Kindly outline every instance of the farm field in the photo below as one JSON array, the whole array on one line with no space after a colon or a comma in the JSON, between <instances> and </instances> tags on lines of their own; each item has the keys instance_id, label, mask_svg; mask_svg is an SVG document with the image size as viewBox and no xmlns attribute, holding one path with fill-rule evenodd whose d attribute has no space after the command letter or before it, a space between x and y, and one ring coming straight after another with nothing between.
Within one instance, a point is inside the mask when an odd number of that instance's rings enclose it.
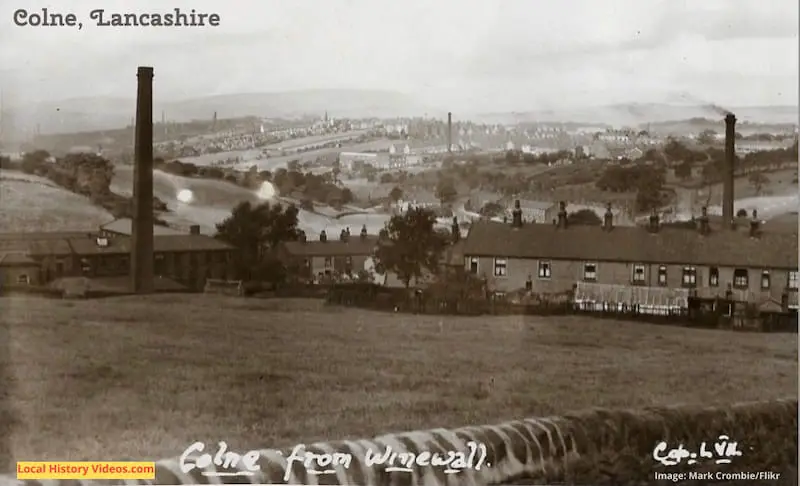
<instances>
[{"instance_id":1,"label":"farm field","mask_svg":"<svg viewBox=\"0 0 800 486\"><path fill-rule=\"evenodd\" d=\"M10 437L15 460L90 460L174 457L195 441L226 441L233 451L319 440L367 437L386 432L498 422L507 419L555 414L592 407L635 407L672 403L728 404L732 402L797 396L797 336L699 330L577 317L449 317L388 314L325 306L320 300L262 300L183 295L165 295L81 301L50 300L20 297L0 297L0 354L13 378L9 396L16 419L0 425L0 435Z\"/></svg>"},{"instance_id":2,"label":"farm field","mask_svg":"<svg viewBox=\"0 0 800 486\"><path fill-rule=\"evenodd\" d=\"M0 232L49 231L78 231L95 229L100 225L113 220L113 216L107 211L92 204L88 198L73 193L59 187L47 179L12 171L3 171L0 175L0 224Z\"/></svg>"}]
</instances>

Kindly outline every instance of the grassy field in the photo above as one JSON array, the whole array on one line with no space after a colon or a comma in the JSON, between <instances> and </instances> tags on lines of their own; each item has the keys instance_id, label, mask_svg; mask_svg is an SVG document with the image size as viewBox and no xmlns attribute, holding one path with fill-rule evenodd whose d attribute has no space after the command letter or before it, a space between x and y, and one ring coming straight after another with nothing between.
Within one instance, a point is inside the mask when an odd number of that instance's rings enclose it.
<instances>
[{"instance_id":1,"label":"grassy field","mask_svg":"<svg viewBox=\"0 0 800 486\"><path fill-rule=\"evenodd\" d=\"M761 196L782 196L797 193L797 168L793 169L783 170L772 172L763 172L766 181L761 189L761 193L757 194L755 186L750 181L748 176L738 177L734 179L734 193L737 199ZM712 185L712 191L711 204L721 204L722 194L722 183Z\"/></svg>"},{"instance_id":2,"label":"grassy field","mask_svg":"<svg viewBox=\"0 0 800 486\"><path fill-rule=\"evenodd\" d=\"M11 171L3 171L0 177L0 232L41 231L78 231L96 229L99 225L113 220L113 216L105 210L92 204L86 197L72 193L57 186L47 179Z\"/></svg>"},{"instance_id":3,"label":"grassy field","mask_svg":"<svg viewBox=\"0 0 800 486\"><path fill-rule=\"evenodd\" d=\"M16 460L159 458L177 455L193 442L226 440L233 450L353 437L369 437L384 432L494 422L527 416L540 416L596 406L625 407L673 403L720 403L797 396L797 336L705 331L582 318L489 317L469 318L399 315L326 307L321 302L302 300L247 300L232 298L165 295L82 301L45 300L19 297L0 298L0 336L9 336L5 355L13 375L10 397L16 420L0 425L0 435L10 435Z\"/></svg>"}]
</instances>

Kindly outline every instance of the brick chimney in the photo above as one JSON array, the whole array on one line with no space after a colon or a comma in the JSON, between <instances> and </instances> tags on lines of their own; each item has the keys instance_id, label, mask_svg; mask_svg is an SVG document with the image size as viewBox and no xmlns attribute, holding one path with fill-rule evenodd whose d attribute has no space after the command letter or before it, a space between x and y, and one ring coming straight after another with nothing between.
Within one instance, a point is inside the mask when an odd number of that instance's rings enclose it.
<instances>
[{"instance_id":1,"label":"brick chimney","mask_svg":"<svg viewBox=\"0 0 800 486\"><path fill-rule=\"evenodd\" d=\"M734 181L735 161L736 157L735 152L735 130L736 118L733 113L728 113L725 118L725 157L723 175L722 219L724 227L728 228L733 225L734 213Z\"/></svg>"},{"instance_id":2,"label":"brick chimney","mask_svg":"<svg viewBox=\"0 0 800 486\"><path fill-rule=\"evenodd\" d=\"M448 154L452 154L452 113L448 111L447 122L447 150Z\"/></svg>"},{"instance_id":3,"label":"brick chimney","mask_svg":"<svg viewBox=\"0 0 800 486\"><path fill-rule=\"evenodd\" d=\"M367 228L365 224L364 224L360 232L360 238L362 241L366 239L368 235Z\"/></svg>"},{"instance_id":4,"label":"brick chimney","mask_svg":"<svg viewBox=\"0 0 800 486\"><path fill-rule=\"evenodd\" d=\"M699 226L699 232L704 235L706 235L710 232L710 228L708 214L706 205L701 208L701 215L698 219Z\"/></svg>"},{"instance_id":5,"label":"brick chimney","mask_svg":"<svg viewBox=\"0 0 800 486\"><path fill-rule=\"evenodd\" d=\"M319 241L322 242L326 242L327 240L327 234L325 230L323 230L320 232Z\"/></svg>"},{"instance_id":6,"label":"brick chimney","mask_svg":"<svg viewBox=\"0 0 800 486\"><path fill-rule=\"evenodd\" d=\"M305 232L301 230L299 233L298 238L298 240L302 243L306 243L307 241L307 237Z\"/></svg>"},{"instance_id":7,"label":"brick chimney","mask_svg":"<svg viewBox=\"0 0 800 486\"><path fill-rule=\"evenodd\" d=\"M752 218L750 222L749 236L752 238L758 238L761 233L760 224L760 220L758 219L757 210L754 209L752 212Z\"/></svg>"},{"instance_id":8,"label":"brick chimney","mask_svg":"<svg viewBox=\"0 0 800 486\"><path fill-rule=\"evenodd\" d=\"M152 67L139 67L137 71L138 80L135 129L133 191L133 217L132 238L130 262L133 292L141 294L152 293L154 288L153 248L154 250L153 235L154 226L153 207L153 99L152 89L154 73Z\"/></svg>"},{"instance_id":9,"label":"brick chimney","mask_svg":"<svg viewBox=\"0 0 800 486\"><path fill-rule=\"evenodd\" d=\"M342 229L340 233L340 241L345 242L349 241L348 240L348 236L349 236L345 229Z\"/></svg>"},{"instance_id":10,"label":"brick chimney","mask_svg":"<svg viewBox=\"0 0 800 486\"><path fill-rule=\"evenodd\" d=\"M458 224L458 219L454 216L452 221L451 228L451 233L452 239L454 243L459 241L460 239L460 228Z\"/></svg>"},{"instance_id":11,"label":"brick chimney","mask_svg":"<svg viewBox=\"0 0 800 486\"><path fill-rule=\"evenodd\" d=\"M515 228L519 228L523 225L522 218L522 212L520 202L519 200L515 200L514 208L512 211L512 221L511 225Z\"/></svg>"},{"instance_id":12,"label":"brick chimney","mask_svg":"<svg viewBox=\"0 0 800 486\"><path fill-rule=\"evenodd\" d=\"M191 225L189 228L189 234L192 235L200 235L200 225Z\"/></svg>"},{"instance_id":13,"label":"brick chimney","mask_svg":"<svg viewBox=\"0 0 800 486\"><path fill-rule=\"evenodd\" d=\"M603 229L606 231L611 231L613 228L613 214L611 208L611 203L608 203L606 209L603 219Z\"/></svg>"},{"instance_id":14,"label":"brick chimney","mask_svg":"<svg viewBox=\"0 0 800 486\"><path fill-rule=\"evenodd\" d=\"M563 201L559 201L559 211L557 215L558 217L557 224L558 228L566 229L568 225L568 215L566 209L566 203Z\"/></svg>"}]
</instances>

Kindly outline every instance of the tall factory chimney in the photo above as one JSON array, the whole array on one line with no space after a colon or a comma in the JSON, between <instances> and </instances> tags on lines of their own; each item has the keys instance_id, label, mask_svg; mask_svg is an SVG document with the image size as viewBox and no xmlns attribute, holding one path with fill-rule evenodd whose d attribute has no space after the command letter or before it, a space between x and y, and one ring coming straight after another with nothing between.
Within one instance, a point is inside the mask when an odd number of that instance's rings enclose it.
<instances>
[{"instance_id":1,"label":"tall factory chimney","mask_svg":"<svg viewBox=\"0 0 800 486\"><path fill-rule=\"evenodd\" d=\"M452 113L448 111L447 124L447 148L448 154L452 154Z\"/></svg>"},{"instance_id":2,"label":"tall factory chimney","mask_svg":"<svg viewBox=\"0 0 800 486\"><path fill-rule=\"evenodd\" d=\"M138 82L136 114L134 156L135 160L133 182L133 220L130 262L133 292L140 294L152 293L154 289L153 280L154 276L153 235L154 224L153 209L153 94L152 89L153 67L139 67L137 73Z\"/></svg>"},{"instance_id":3,"label":"tall factory chimney","mask_svg":"<svg viewBox=\"0 0 800 486\"><path fill-rule=\"evenodd\" d=\"M735 129L736 119L733 113L728 113L725 118L726 131L725 132L725 161L723 175L722 217L724 226L728 228L732 227L734 216L734 181L735 161L736 157L735 152Z\"/></svg>"}]
</instances>

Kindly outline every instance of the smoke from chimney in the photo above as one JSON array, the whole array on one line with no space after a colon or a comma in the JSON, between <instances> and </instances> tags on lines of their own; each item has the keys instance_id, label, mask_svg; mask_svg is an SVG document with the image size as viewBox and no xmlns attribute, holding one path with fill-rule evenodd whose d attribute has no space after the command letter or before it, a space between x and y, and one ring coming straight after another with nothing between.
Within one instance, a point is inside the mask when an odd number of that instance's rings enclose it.
<instances>
[{"instance_id":1,"label":"smoke from chimney","mask_svg":"<svg viewBox=\"0 0 800 486\"><path fill-rule=\"evenodd\" d=\"M734 194L735 148L735 131L736 117L731 113L727 113L725 120L726 129L725 132L725 160L723 174L723 188L722 209L723 225L730 228L733 223L734 215Z\"/></svg>"},{"instance_id":2,"label":"smoke from chimney","mask_svg":"<svg viewBox=\"0 0 800 486\"><path fill-rule=\"evenodd\" d=\"M448 111L447 126L447 148L448 154L452 153L452 113Z\"/></svg>"},{"instance_id":3,"label":"smoke from chimney","mask_svg":"<svg viewBox=\"0 0 800 486\"><path fill-rule=\"evenodd\" d=\"M152 93L153 67L139 67L137 73L138 82L136 112L134 156L135 160L133 183L133 221L130 260L133 292L142 294L154 292L153 275L153 230L154 226L153 207L153 97Z\"/></svg>"}]
</instances>

